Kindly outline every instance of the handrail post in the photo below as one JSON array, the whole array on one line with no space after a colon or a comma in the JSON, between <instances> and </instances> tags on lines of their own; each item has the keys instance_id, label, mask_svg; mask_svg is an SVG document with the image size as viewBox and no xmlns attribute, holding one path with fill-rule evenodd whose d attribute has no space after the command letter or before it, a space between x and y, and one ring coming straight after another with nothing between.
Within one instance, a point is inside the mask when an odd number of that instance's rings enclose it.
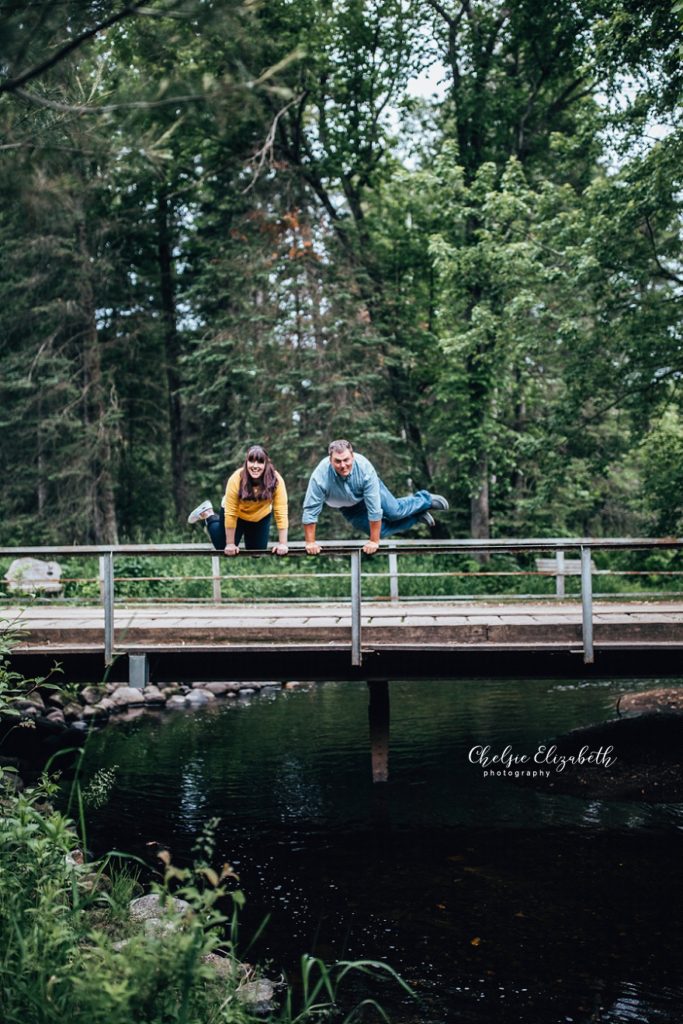
<instances>
[{"instance_id":1,"label":"handrail post","mask_svg":"<svg viewBox=\"0 0 683 1024\"><path fill-rule=\"evenodd\" d=\"M565 598L565 555L564 550L560 550L558 549L556 553L557 570L555 578L556 586L556 597L561 598Z\"/></svg>"},{"instance_id":2,"label":"handrail post","mask_svg":"<svg viewBox=\"0 0 683 1024\"><path fill-rule=\"evenodd\" d=\"M591 548L581 547L581 579L582 613L583 659L584 664L594 664L593 631L592 570Z\"/></svg>"},{"instance_id":3,"label":"handrail post","mask_svg":"<svg viewBox=\"0 0 683 1024\"><path fill-rule=\"evenodd\" d=\"M109 551L100 557L100 574L103 581L104 629L104 645L105 665L110 666L113 661L114 635L114 587L113 552Z\"/></svg>"},{"instance_id":4,"label":"handrail post","mask_svg":"<svg viewBox=\"0 0 683 1024\"><path fill-rule=\"evenodd\" d=\"M222 600L221 585L220 560L218 556L213 555L211 559L212 571L212 589L213 603L220 604Z\"/></svg>"},{"instance_id":5,"label":"handrail post","mask_svg":"<svg viewBox=\"0 0 683 1024\"><path fill-rule=\"evenodd\" d=\"M361 619L361 553L359 548L351 552L351 658L351 666L360 666L362 662Z\"/></svg>"},{"instance_id":6,"label":"handrail post","mask_svg":"<svg viewBox=\"0 0 683 1024\"><path fill-rule=\"evenodd\" d=\"M392 605L399 602L398 558L395 545L389 545L388 564L390 588L390 598Z\"/></svg>"}]
</instances>

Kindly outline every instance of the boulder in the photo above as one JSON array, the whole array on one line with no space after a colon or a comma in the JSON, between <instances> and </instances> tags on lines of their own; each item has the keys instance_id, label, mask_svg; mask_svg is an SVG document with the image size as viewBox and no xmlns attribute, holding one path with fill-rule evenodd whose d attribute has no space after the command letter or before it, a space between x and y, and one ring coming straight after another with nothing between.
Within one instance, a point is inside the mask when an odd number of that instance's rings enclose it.
<instances>
[{"instance_id":1,"label":"boulder","mask_svg":"<svg viewBox=\"0 0 683 1024\"><path fill-rule=\"evenodd\" d=\"M109 714L116 710L117 706L111 698L107 697L103 697L101 701L93 707L99 708L104 714Z\"/></svg>"},{"instance_id":2,"label":"boulder","mask_svg":"<svg viewBox=\"0 0 683 1024\"><path fill-rule=\"evenodd\" d=\"M145 704L160 705L165 703L166 697L156 685L148 685L143 692L144 700Z\"/></svg>"},{"instance_id":3,"label":"boulder","mask_svg":"<svg viewBox=\"0 0 683 1024\"><path fill-rule=\"evenodd\" d=\"M83 708L82 715L83 720L87 721L107 718L116 707L112 702L108 702L108 706L103 702L93 705L87 705Z\"/></svg>"},{"instance_id":4,"label":"boulder","mask_svg":"<svg viewBox=\"0 0 683 1024\"><path fill-rule=\"evenodd\" d=\"M81 702L88 705L94 705L99 703L104 693L103 688L94 686L88 686L81 691L79 695Z\"/></svg>"},{"instance_id":5,"label":"boulder","mask_svg":"<svg viewBox=\"0 0 683 1024\"><path fill-rule=\"evenodd\" d=\"M255 1015L266 1015L274 1011L275 985L267 979L258 979L245 982L238 987L236 994L245 1007Z\"/></svg>"},{"instance_id":6,"label":"boulder","mask_svg":"<svg viewBox=\"0 0 683 1024\"><path fill-rule=\"evenodd\" d=\"M182 926L182 918L192 909L188 901L168 896L164 902L158 894L149 894L133 900L129 904L129 916L132 921L141 925L146 935L160 938Z\"/></svg>"},{"instance_id":7,"label":"boulder","mask_svg":"<svg viewBox=\"0 0 683 1024\"><path fill-rule=\"evenodd\" d=\"M152 937L161 938L168 934L178 930L183 923L173 918L165 918L151 917L143 920L142 925L145 934Z\"/></svg>"},{"instance_id":8,"label":"boulder","mask_svg":"<svg viewBox=\"0 0 683 1024\"><path fill-rule=\"evenodd\" d=\"M232 692L238 692L242 684L235 682L222 681L206 682L195 681L190 685L193 690L201 689L212 693L216 696L223 696Z\"/></svg>"},{"instance_id":9,"label":"boulder","mask_svg":"<svg viewBox=\"0 0 683 1024\"><path fill-rule=\"evenodd\" d=\"M46 712L46 705L44 700L40 693L36 690L20 698L15 702L17 707L24 708L31 706L34 707L42 712Z\"/></svg>"},{"instance_id":10,"label":"boulder","mask_svg":"<svg viewBox=\"0 0 683 1024\"><path fill-rule=\"evenodd\" d=\"M181 694L172 694L166 701L165 706L169 709L179 709L187 707L187 704L185 696Z\"/></svg>"},{"instance_id":11,"label":"boulder","mask_svg":"<svg viewBox=\"0 0 683 1024\"><path fill-rule=\"evenodd\" d=\"M244 974L247 969L244 965L234 960L230 956L225 956L212 952L202 956L201 960L215 971L216 976L222 979L228 980L232 979L235 973Z\"/></svg>"},{"instance_id":12,"label":"boulder","mask_svg":"<svg viewBox=\"0 0 683 1024\"><path fill-rule=\"evenodd\" d=\"M65 718L67 722L75 722L81 718L83 710L83 706L79 703L72 701L65 705L62 710Z\"/></svg>"},{"instance_id":13,"label":"boulder","mask_svg":"<svg viewBox=\"0 0 683 1024\"><path fill-rule=\"evenodd\" d=\"M203 684L193 683L193 687L200 688L212 693L216 696L224 696L230 692L231 692L231 686L234 685L227 682L210 682Z\"/></svg>"},{"instance_id":14,"label":"boulder","mask_svg":"<svg viewBox=\"0 0 683 1024\"><path fill-rule=\"evenodd\" d=\"M211 691L200 689L193 689L186 695L185 699L188 704L196 706L210 703L216 699L215 695Z\"/></svg>"},{"instance_id":15,"label":"boulder","mask_svg":"<svg viewBox=\"0 0 683 1024\"><path fill-rule=\"evenodd\" d=\"M111 699L117 707L125 707L144 704L144 698L143 691L134 687L124 686L120 686L111 694Z\"/></svg>"},{"instance_id":16,"label":"boulder","mask_svg":"<svg viewBox=\"0 0 683 1024\"><path fill-rule=\"evenodd\" d=\"M66 725L65 717L63 711L59 708L55 708L49 711L45 716L46 720L51 722L58 726L60 725L65 727Z\"/></svg>"},{"instance_id":17,"label":"boulder","mask_svg":"<svg viewBox=\"0 0 683 1024\"><path fill-rule=\"evenodd\" d=\"M24 594L47 593L59 594L64 589L61 580L61 568L58 562L48 561L27 557L14 560L5 574L8 593L20 593Z\"/></svg>"},{"instance_id":18,"label":"boulder","mask_svg":"<svg viewBox=\"0 0 683 1024\"><path fill-rule=\"evenodd\" d=\"M34 720L42 716L41 709L31 702L26 700L18 700L12 701L12 707L19 711L22 719L30 719Z\"/></svg>"},{"instance_id":19,"label":"boulder","mask_svg":"<svg viewBox=\"0 0 683 1024\"><path fill-rule=\"evenodd\" d=\"M132 900L129 904L129 918L135 922L141 922L151 919L159 920L168 915L183 915L192 909L187 901L173 897L168 897L162 902L161 896L154 894L148 894Z\"/></svg>"}]
</instances>

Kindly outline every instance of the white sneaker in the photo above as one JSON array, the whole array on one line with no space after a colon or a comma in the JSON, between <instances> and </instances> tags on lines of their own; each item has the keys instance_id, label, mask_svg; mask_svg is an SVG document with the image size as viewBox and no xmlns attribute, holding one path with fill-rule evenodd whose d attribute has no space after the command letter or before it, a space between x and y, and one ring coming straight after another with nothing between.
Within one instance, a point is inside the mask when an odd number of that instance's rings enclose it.
<instances>
[{"instance_id":1,"label":"white sneaker","mask_svg":"<svg viewBox=\"0 0 683 1024\"><path fill-rule=\"evenodd\" d=\"M212 501L207 500L203 502L190 513L187 519L188 524L193 524L201 520L206 518L213 513Z\"/></svg>"}]
</instances>

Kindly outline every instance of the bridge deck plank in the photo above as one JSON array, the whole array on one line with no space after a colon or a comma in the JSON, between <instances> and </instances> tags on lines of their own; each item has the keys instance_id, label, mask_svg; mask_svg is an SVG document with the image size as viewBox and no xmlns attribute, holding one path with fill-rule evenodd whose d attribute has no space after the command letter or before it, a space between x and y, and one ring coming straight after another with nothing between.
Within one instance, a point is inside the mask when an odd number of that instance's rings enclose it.
<instances>
[{"instance_id":1,"label":"bridge deck plank","mask_svg":"<svg viewBox=\"0 0 683 1024\"><path fill-rule=\"evenodd\" d=\"M115 643L118 650L159 650L197 648L287 647L304 645L314 650L350 644L351 612L349 603L332 602L308 606L279 604L249 605L117 605L115 611ZM576 601L562 602L517 601L506 603L494 600L489 602L365 602L363 606L363 643L365 647L419 649L424 646L447 649L576 649L581 647L581 606ZM596 645L674 646L683 643L683 603L640 601L626 604L597 602L594 607L594 635ZM103 608L50 605L25 608L7 607L1 617L26 632L19 645L22 650L58 649L89 650L103 645Z\"/></svg>"}]
</instances>

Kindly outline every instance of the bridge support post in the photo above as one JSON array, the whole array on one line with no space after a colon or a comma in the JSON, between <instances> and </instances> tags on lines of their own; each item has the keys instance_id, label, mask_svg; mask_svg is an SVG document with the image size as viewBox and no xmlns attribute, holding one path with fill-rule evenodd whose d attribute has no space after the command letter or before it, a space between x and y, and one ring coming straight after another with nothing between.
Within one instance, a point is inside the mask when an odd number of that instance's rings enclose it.
<instances>
[{"instance_id":1,"label":"bridge support post","mask_svg":"<svg viewBox=\"0 0 683 1024\"><path fill-rule=\"evenodd\" d=\"M359 667L362 663L361 616L361 553L358 549L351 552L351 615L352 619L351 626L351 664Z\"/></svg>"},{"instance_id":2,"label":"bridge support post","mask_svg":"<svg viewBox=\"0 0 683 1024\"><path fill-rule=\"evenodd\" d=\"M212 556L211 560L212 570L212 595L213 603L220 604L222 600L221 587L221 579L220 560L218 556Z\"/></svg>"},{"instance_id":3,"label":"bridge support post","mask_svg":"<svg viewBox=\"0 0 683 1024\"><path fill-rule=\"evenodd\" d=\"M390 588L390 599L392 604L399 603L398 556L394 545L389 545L388 565Z\"/></svg>"},{"instance_id":4,"label":"bridge support post","mask_svg":"<svg viewBox=\"0 0 683 1024\"><path fill-rule=\"evenodd\" d=\"M563 550L556 550L557 573L555 578L556 588L556 598L565 598L565 554Z\"/></svg>"},{"instance_id":5,"label":"bridge support post","mask_svg":"<svg viewBox=\"0 0 683 1024\"><path fill-rule=\"evenodd\" d=\"M100 556L100 569L101 587L104 610L104 643L105 665L110 667L113 662L114 632L114 587L113 552L109 551Z\"/></svg>"},{"instance_id":6,"label":"bridge support post","mask_svg":"<svg viewBox=\"0 0 683 1024\"><path fill-rule=\"evenodd\" d=\"M388 766L390 711L388 681L383 680L378 681L368 681L369 695L368 717L371 748L371 762L373 783L388 782Z\"/></svg>"},{"instance_id":7,"label":"bridge support post","mask_svg":"<svg viewBox=\"0 0 683 1024\"><path fill-rule=\"evenodd\" d=\"M592 581L592 569L591 548L581 547L581 576L583 657L584 664L594 664Z\"/></svg>"},{"instance_id":8,"label":"bridge support post","mask_svg":"<svg viewBox=\"0 0 683 1024\"><path fill-rule=\"evenodd\" d=\"M144 690L149 681L149 666L147 654L129 654L128 658L129 670L129 686L133 688Z\"/></svg>"}]
</instances>

